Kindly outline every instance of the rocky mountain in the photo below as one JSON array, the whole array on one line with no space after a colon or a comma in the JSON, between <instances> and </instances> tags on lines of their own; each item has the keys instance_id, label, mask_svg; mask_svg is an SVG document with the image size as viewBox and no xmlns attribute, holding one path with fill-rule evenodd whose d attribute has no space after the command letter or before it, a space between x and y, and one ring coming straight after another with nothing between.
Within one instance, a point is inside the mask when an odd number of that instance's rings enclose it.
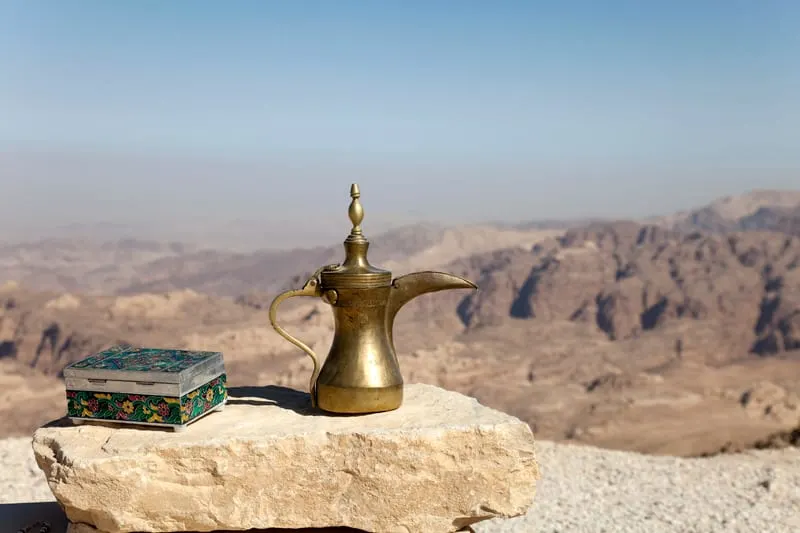
<instances>
[{"instance_id":1,"label":"rocky mountain","mask_svg":"<svg viewBox=\"0 0 800 533\"><path fill-rule=\"evenodd\" d=\"M728 196L714 201L707 205L692 210L679 212L668 216L651 218L643 221L671 229L676 229L688 232L699 230L714 233L757 229L762 230L786 231L787 226L791 226L791 220L796 220L800 206L800 191L784 190L756 190L737 196Z\"/></svg>"},{"instance_id":2,"label":"rocky mountain","mask_svg":"<svg viewBox=\"0 0 800 533\"><path fill-rule=\"evenodd\" d=\"M726 328L726 340L760 356L800 348L800 262L800 239L788 235L758 232L735 233L722 236L695 232L687 234L631 223L595 224L567 232L563 237L539 244L530 251L512 250L474 257L463 263L462 270L475 275L482 290L466 298L459 306L459 313L467 326L501 323L506 318L579 321L592 324L614 341L635 338L661 326L686 319L711 322L718 328ZM675 339L676 346L683 346L683 339Z\"/></svg>"},{"instance_id":3,"label":"rocky mountain","mask_svg":"<svg viewBox=\"0 0 800 533\"><path fill-rule=\"evenodd\" d=\"M769 230L781 232L797 236L800 236L800 205L793 207L761 207L754 213L740 219L740 224L743 230Z\"/></svg>"},{"instance_id":4,"label":"rocky mountain","mask_svg":"<svg viewBox=\"0 0 800 533\"><path fill-rule=\"evenodd\" d=\"M231 297L250 292L274 291L282 288L294 276L301 278L320 265L340 260L342 251L340 242L325 247L237 252L203 248L188 244L135 239L105 240L55 238L42 241L0 245L0 283L9 280L42 290L66 291L98 294L129 294L191 289L213 295ZM546 220L512 224L493 224L453 227L430 224L420 224L402 227L380 234L367 234L372 242L370 253L371 262L399 271L408 270L446 262L480 252L507 247L528 247L542 237L558 235L570 228L595 226L609 221L587 220ZM685 233L696 231L719 233L737 231L776 231L796 235L800 230L800 191L755 191L744 195L724 198L700 208L664 217L657 217L639 222ZM343 223L342 240L350 229Z\"/></svg>"},{"instance_id":5,"label":"rocky mountain","mask_svg":"<svg viewBox=\"0 0 800 533\"><path fill-rule=\"evenodd\" d=\"M177 243L127 240L112 242L71 241L62 239L23 244L0 246L0 283L8 279L41 290L65 291L98 294L130 294L191 289L218 296L234 297L253 291L273 291L285 288L287 283L298 283L319 266L343 260L342 243L316 248L238 253L199 249ZM427 264L442 264L461 256L490 249L518 246L528 247L543 236L558 234L557 230L525 230L496 228L489 225L481 226L446 227L431 224L420 224L400 228L381 234L371 236L370 261L386 268L404 270ZM350 229L343 226L342 241Z\"/></svg>"},{"instance_id":6,"label":"rocky mountain","mask_svg":"<svg viewBox=\"0 0 800 533\"><path fill-rule=\"evenodd\" d=\"M135 239L124 239L113 241L95 241L87 239L48 239L34 242L0 245L0 284L10 280L42 290L94 292L100 294L112 292L120 285L128 285L137 280L143 270L147 270L147 265L177 257L191 257L202 254L189 245L174 242L164 243Z\"/></svg>"}]
</instances>

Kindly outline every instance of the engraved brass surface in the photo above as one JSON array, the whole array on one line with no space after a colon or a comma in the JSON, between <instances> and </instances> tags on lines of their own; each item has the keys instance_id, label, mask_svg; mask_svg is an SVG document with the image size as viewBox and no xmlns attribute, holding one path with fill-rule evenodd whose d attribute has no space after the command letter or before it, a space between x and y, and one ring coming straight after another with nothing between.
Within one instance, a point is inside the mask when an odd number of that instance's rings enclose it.
<instances>
[{"instance_id":1,"label":"engraved brass surface","mask_svg":"<svg viewBox=\"0 0 800 533\"><path fill-rule=\"evenodd\" d=\"M350 195L352 200L348 212L352 225L351 233L344 242L345 259L340 265L327 265L317 270L300 289L287 291L277 296L271 304L269 314L271 324L279 334L311 357L314 365L309 388L313 406L332 413L360 414L394 410L403 403L403 381L395 351L392 331L396 314L407 302L423 294L442 290L463 288L478 289L471 281L450 274L430 271L413 273L391 280L391 272L373 266L366 260L369 243L362 233L361 225L364 215L358 184L352 184ZM277 309L281 302L296 296L318 296L332 307L335 324L334 337L327 357L321 368L316 353L277 324Z\"/></svg>"}]
</instances>

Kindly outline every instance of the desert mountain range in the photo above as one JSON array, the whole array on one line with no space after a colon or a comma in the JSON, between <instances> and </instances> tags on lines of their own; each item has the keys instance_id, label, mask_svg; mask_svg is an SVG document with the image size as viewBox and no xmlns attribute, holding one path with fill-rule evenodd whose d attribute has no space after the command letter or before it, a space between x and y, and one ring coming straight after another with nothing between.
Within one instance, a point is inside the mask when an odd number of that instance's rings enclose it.
<instances>
[{"instance_id":1,"label":"desert mountain range","mask_svg":"<svg viewBox=\"0 0 800 533\"><path fill-rule=\"evenodd\" d=\"M589 443L612 448L680 455L700 455L751 447L783 445L800 437L800 191L755 191L682 213L636 221L528 222L514 226L486 225L455 227L421 224L371 236L370 261L399 275L417 270L438 269L467 277L480 285L477 292L448 291L420 297L399 312L394 339L406 381L422 381L462 392L526 420L541 438ZM64 413L62 370L65 365L113 343L223 351L232 387L280 384L306 390L312 366L305 356L271 330L265 307L279 290L299 286L316 267L343 259L341 244L310 249L237 253L132 239L110 242L55 240L0 246L0 436L27 435L37 426ZM282 320L291 331L324 354L330 342L333 324L325 303L307 300L284 304ZM350 227L342 222L343 239Z\"/></svg>"}]
</instances>

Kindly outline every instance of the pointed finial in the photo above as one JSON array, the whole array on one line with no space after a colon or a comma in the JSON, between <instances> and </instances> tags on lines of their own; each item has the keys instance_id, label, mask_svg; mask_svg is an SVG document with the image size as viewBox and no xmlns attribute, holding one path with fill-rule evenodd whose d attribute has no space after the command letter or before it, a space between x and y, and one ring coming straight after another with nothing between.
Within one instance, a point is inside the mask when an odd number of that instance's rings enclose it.
<instances>
[{"instance_id":1,"label":"pointed finial","mask_svg":"<svg viewBox=\"0 0 800 533\"><path fill-rule=\"evenodd\" d=\"M351 236L359 236L363 234L360 226L364 216L364 211L359 200L360 196L359 186L355 182L351 186L350 195L352 200L348 212L350 220L353 225L351 232Z\"/></svg>"}]
</instances>

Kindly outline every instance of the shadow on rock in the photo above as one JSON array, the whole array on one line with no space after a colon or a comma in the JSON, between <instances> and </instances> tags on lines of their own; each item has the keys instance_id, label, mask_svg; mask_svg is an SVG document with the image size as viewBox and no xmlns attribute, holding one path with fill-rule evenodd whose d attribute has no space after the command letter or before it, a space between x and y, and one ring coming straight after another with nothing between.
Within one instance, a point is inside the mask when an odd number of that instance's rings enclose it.
<instances>
[{"instance_id":1,"label":"shadow on rock","mask_svg":"<svg viewBox=\"0 0 800 533\"><path fill-rule=\"evenodd\" d=\"M347 417L368 417L372 413L362 414L349 414L331 413L312 407L310 394L283 386L267 385L269 386L256 386L232 387L228 389L228 396L227 405L246 405L255 406L272 405L295 412L304 416Z\"/></svg>"},{"instance_id":2,"label":"shadow on rock","mask_svg":"<svg viewBox=\"0 0 800 533\"><path fill-rule=\"evenodd\" d=\"M310 394L286 387L270 385L268 386L255 386L233 387L228 389L227 405L248 405L255 406L272 405L298 413L305 416L318 416L324 412L312 408Z\"/></svg>"}]
</instances>

